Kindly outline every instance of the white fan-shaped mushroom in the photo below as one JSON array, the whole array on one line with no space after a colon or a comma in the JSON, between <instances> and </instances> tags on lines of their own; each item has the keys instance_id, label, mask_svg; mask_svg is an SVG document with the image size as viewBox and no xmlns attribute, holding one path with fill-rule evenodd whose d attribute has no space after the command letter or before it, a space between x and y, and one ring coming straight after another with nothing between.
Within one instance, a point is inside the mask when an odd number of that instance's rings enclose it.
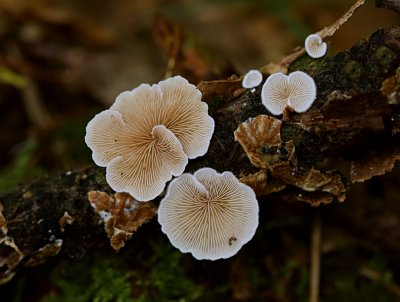
<instances>
[{"instance_id":1,"label":"white fan-shaped mushroom","mask_svg":"<svg viewBox=\"0 0 400 302\"><path fill-rule=\"evenodd\" d=\"M201 99L201 92L194 86L180 76L175 76L152 86L143 84L131 91L121 93L109 110L104 111L93 118L87 126L85 140L87 144L93 151L93 158L96 164L107 167L107 181L115 191L130 193L136 200L145 201L153 199L163 191L166 182L174 176L182 174L189 158L193 158L206 154L214 128L214 121L208 114L208 107Z\"/></svg>"},{"instance_id":2,"label":"white fan-shaped mushroom","mask_svg":"<svg viewBox=\"0 0 400 302\"><path fill-rule=\"evenodd\" d=\"M282 73L278 72L270 75L265 82L262 88L261 95L261 99L263 104L272 114L277 115L282 114L283 110L287 106L287 102L290 94L290 88L287 80L287 76Z\"/></svg>"},{"instance_id":3,"label":"white fan-shaped mushroom","mask_svg":"<svg viewBox=\"0 0 400 302\"><path fill-rule=\"evenodd\" d=\"M145 201L153 199L161 193L164 189L166 182L170 180L173 175L177 176L182 174L188 162L188 158L183 151L182 146L174 134L163 125L158 125L153 128L152 132L153 140L149 143L141 146L132 150L133 152L125 156L118 156L111 160L107 167L107 171L106 178L109 185L117 192L127 192L138 200Z\"/></svg>"},{"instance_id":4,"label":"white fan-shaped mushroom","mask_svg":"<svg viewBox=\"0 0 400 302\"><path fill-rule=\"evenodd\" d=\"M254 235L258 224L258 205L255 194L251 188L239 182L237 178L230 172L225 172L221 174L210 168L202 168L193 175L184 174L171 182L165 197L161 202L158 212L158 219L162 227L162 231L167 235L172 244L183 252L191 252L196 259L204 259L213 260L230 257L236 254L244 244L248 242Z\"/></svg>"},{"instance_id":5,"label":"white fan-shaped mushroom","mask_svg":"<svg viewBox=\"0 0 400 302\"><path fill-rule=\"evenodd\" d=\"M319 58L325 55L327 50L327 45L324 41L323 43L322 40L320 36L316 34L311 34L306 38L305 43L305 48L308 55L313 58Z\"/></svg>"},{"instance_id":6,"label":"white fan-shaped mushroom","mask_svg":"<svg viewBox=\"0 0 400 302\"><path fill-rule=\"evenodd\" d=\"M282 114L286 106L290 106L297 112L304 112L310 108L316 97L316 86L314 80L310 76L305 73L300 71L296 71L287 76L282 73L276 73L269 76L263 86L261 93L261 99L263 104L272 114L277 115Z\"/></svg>"},{"instance_id":7,"label":"white fan-shaped mushroom","mask_svg":"<svg viewBox=\"0 0 400 302\"><path fill-rule=\"evenodd\" d=\"M256 70L249 70L245 75L242 81L242 87L245 88L252 88L256 87L260 85L263 79L263 77L260 71Z\"/></svg>"},{"instance_id":8,"label":"white fan-shaped mushroom","mask_svg":"<svg viewBox=\"0 0 400 302\"><path fill-rule=\"evenodd\" d=\"M305 73L300 71L292 72L288 77L288 81L290 88L290 96L288 100L288 105L292 107L295 111L300 113L308 110L313 103L316 97L316 85L312 77Z\"/></svg>"}]
</instances>

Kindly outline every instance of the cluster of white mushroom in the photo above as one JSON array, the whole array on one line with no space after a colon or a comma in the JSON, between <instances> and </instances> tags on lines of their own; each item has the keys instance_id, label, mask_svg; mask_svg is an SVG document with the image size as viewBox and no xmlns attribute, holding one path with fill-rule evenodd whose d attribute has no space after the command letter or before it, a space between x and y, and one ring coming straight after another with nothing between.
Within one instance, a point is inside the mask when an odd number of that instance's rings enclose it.
<instances>
[{"instance_id":1,"label":"cluster of white mushroom","mask_svg":"<svg viewBox=\"0 0 400 302\"><path fill-rule=\"evenodd\" d=\"M312 77L301 71L297 71L287 75L279 72L270 75L264 83L261 92L261 100L263 105L274 115L278 115L282 114L285 108L289 106L299 113L307 111L315 100L316 96L316 86ZM259 71L251 70L243 77L242 86L245 88L257 87L262 82L262 75Z\"/></svg>"},{"instance_id":2,"label":"cluster of white mushroom","mask_svg":"<svg viewBox=\"0 0 400 302\"><path fill-rule=\"evenodd\" d=\"M214 130L214 121L208 114L208 105L201 101L201 92L180 75L153 85L143 84L135 89L121 93L110 108L96 115L88 124L86 130L85 142L92 150L92 156L95 163L100 166L106 167L106 179L112 189L118 192L127 192L139 201L149 201L161 194L165 187L166 182L174 176L178 176L182 174L189 160L204 155L208 149L209 143Z\"/></svg>"},{"instance_id":3,"label":"cluster of white mushroom","mask_svg":"<svg viewBox=\"0 0 400 302\"><path fill-rule=\"evenodd\" d=\"M94 162L98 165L106 168L106 179L112 189L118 192L127 192L139 201L148 201L154 199L164 191L166 183L174 176L178 177L170 183L166 196L162 199L158 212L158 220L172 244L183 252L191 252L195 258L212 260L231 257L246 243L253 237L258 225L258 205L253 189L241 183L231 172L218 173L211 168L202 168L192 175L183 173L189 160L201 156L207 152L214 129L214 121L208 114L208 105L201 101L202 94L196 87L180 76L176 76L152 85L143 84L133 90L121 93L110 108L96 115L88 124L86 130L85 142L91 149ZM263 105L274 115L282 114L286 107L290 106L297 112L304 112L309 109L316 97L316 86L314 80L303 72L297 71L288 75L276 73L269 76L262 87L261 98ZM306 39L305 47L310 56L315 58L323 56L326 51L326 46L318 35L311 35ZM254 90L262 83L263 77L259 71L251 69L243 78L242 87Z\"/></svg>"},{"instance_id":4,"label":"cluster of white mushroom","mask_svg":"<svg viewBox=\"0 0 400 302\"><path fill-rule=\"evenodd\" d=\"M301 113L307 111L313 103L316 97L316 85L312 77L301 71L297 71L288 75L278 72L270 75L262 86L261 97L262 104L274 115L279 115L283 113L284 109L288 106L292 108L295 112ZM310 34L305 41L305 49L309 56L313 58L319 58L325 55L327 48L327 44L323 42L320 36L316 34ZM251 70L243 76L242 85L243 88L250 88L253 93L256 87L261 84L263 77L261 73L257 70Z\"/></svg>"},{"instance_id":5,"label":"cluster of white mushroom","mask_svg":"<svg viewBox=\"0 0 400 302\"><path fill-rule=\"evenodd\" d=\"M100 166L106 167L106 178L111 188L118 192L127 192L139 201L149 201L160 195L163 191L167 182L174 176L179 176L169 184L166 196L161 201L158 213L162 230L168 237L173 245L183 252L191 252L195 258L212 260L231 257L247 242L252 238L258 225L258 205L253 189L241 183L231 172L218 173L210 168L200 169L193 175L183 173L189 159L204 155L208 149L214 129L214 121L208 114L208 105L201 101L202 94L196 87L180 76L175 76L152 86L143 84L135 89L120 94L111 108L96 115L87 125L85 141L91 149L94 162Z\"/></svg>"}]
</instances>

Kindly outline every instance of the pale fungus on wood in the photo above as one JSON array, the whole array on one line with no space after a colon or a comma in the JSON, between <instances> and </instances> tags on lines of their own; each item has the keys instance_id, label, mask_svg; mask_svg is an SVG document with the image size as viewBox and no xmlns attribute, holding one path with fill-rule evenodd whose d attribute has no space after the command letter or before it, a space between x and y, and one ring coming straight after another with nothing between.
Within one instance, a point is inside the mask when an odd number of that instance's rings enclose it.
<instances>
[{"instance_id":1,"label":"pale fungus on wood","mask_svg":"<svg viewBox=\"0 0 400 302\"><path fill-rule=\"evenodd\" d=\"M166 196L161 202L158 212L158 220L162 227L162 231L167 235L172 244L182 252L190 252L197 259L217 260L223 258L228 258L236 254L244 244L248 242L254 235L258 224L258 204L255 194L251 188L239 182L237 178L230 172L225 172L221 174L210 168L203 168L192 174L184 174L172 181L169 186Z\"/></svg>"},{"instance_id":2,"label":"pale fungus on wood","mask_svg":"<svg viewBox=\"0 0 400 302\"><path fill-rule=\"evenodd\" d=\"M201 101L202 94L196 87L180 76L176 76L153 85L143 84L131 91L127 91L120 94L110 109L97 114L89 123L86 129L85 143L91 148L94 162L98 165L106 168L106 178L112 189L118 192L127 192L136 199L142 201L152 200L164 190L165 185L172 177L182 174L189 160L204 155L207 151L214 128L214 121L208 114L208 105Z\"/></svg>"},{"instance_id":3,"label":"pale fungus on wood","mask_svg":"<svg viewBox=\"0 0 400 302\"><path fill-rule=\"evenodd\" d=\"M296 112L301 113L307 111L313 103L316 97L316 85L312 77L301 71L296 71L288 75L281 73L275 73L269 76L262 87L261 98L263 105L274 115L278 115L282 114L286 106L292 107Z\"/></svg>"},{"instance_id":4,"label":"pale fungus on wood","mask_svg":"<svg viewBox=\"0 0 400 302\"><path fill-rule=\"evenodd\" d=\"M313 58L319 58L325 55L327 50L327 45L324 41L323 43L322 40L320 36L316 34L311 34L306 38L305 43L305 49L308 55Z\"/></svg>"},{"instance_id":5,"label":"pale fungus on wood","mask_svg":"<svg viewBox=\"0 0 400 302\"><path fill-rule=\"evenodd\" d=\"M260 85L263 79L262 73L260 71L256 70L253 69L253 70L248 71L243 78L242 83L242 87L245 88L254 88Z\"/></svg>"}]
</instances>

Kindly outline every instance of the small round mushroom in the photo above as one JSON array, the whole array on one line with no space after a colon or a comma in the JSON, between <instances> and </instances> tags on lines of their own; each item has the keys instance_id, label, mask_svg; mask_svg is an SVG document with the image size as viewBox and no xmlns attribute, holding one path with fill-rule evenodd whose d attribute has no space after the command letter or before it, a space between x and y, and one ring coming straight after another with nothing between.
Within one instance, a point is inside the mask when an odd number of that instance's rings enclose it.
<instances>
[{"instance_id":1,"label":"small round mushroom","mask_svg":"<svg viewBox=\"0 0 400 302\"><path fill-rule=\"evenodd\" d=\"M256 87L260 85L263 79L263 77L260 71L256 70L249 70L245 75L242 81L242 87L245 88L252 88Z\"/></svg>"},{"instance_id":2,"label":"small round mushroom","mask_svg":"<svg viewBox=\"0 0 400 302\"><path fill-rule=\"evenodd\" d=\"M162 227L162 231L167 235L172 244L182 252L190 252L197 259L217 260L223 258L228 258L236 254L244 244L248 242L254 235L258 224L258 204L255 194L251 188L239 182L237 178L230 172L225 172L221 174L210 168L203 168L192 174L184 174L173 180L170 184L166 195L160 204L158 211L158 220Z\"/></svg>"},{"instance_id":3,"label":"small round mushroom","mask_svg":"<svg viewBox=\"0 0 400 302\"><path fill-rule=\"evenodd\" d=\"M305 43L305 48L308 55L313 58L319 58L325 55L327 50L327 45L324 41L323 43L322 40L320 36L316 34L311 34L306 38Z\"/></svg>"},{"instance_id":4,"label":"small round mushroom","mask_svg":"<svg viewBox=\"0 0 400 302\"><path fill-rule=\"evenodd\" d=\"M288 100L288 105L293 108L296 112L301 113L306 111L310 108L314 101L316 97L316 85L314 79L307 74L301 71L296 71L288 75L288 81L290 88L290 96Z\"/></svg>"},{"instance_id":5,"label":"small round mushroom","mask_svg":"<svg viewBox=\"0 0 400 302\"><path fill-rule=\"evenodd\" d=\"M180 76L175 76L152 86L143 84L131 91L127 91L120 94L111 108L96 115L89 123L86 129L85 143L93 150L92 157L97 165L106 167L106 178L111 188L119 192L127 192L140 201L147 201L153 199L162 192L166 184L171 178L182 174L189 158L194 158L206 154L214 128L214 121L208 114L208 105L201 101L201 93L196 87Z\"/></svg>"},{"instance_id":6,"label":"small round mushroom","mask_svg":"<svg viewBox=\"0 0 400 302\"><path fill-rule=\"evenodd\" d=\"M296 71L287 76L282 73L274 73L268 77L262 88L261 95L262 104L273 114L278 115L282 114L286 106L292 107L295 111L300 113L308 110L316 98L316 85L312 77L301 71Z\"/></svg>"}]
</instances>

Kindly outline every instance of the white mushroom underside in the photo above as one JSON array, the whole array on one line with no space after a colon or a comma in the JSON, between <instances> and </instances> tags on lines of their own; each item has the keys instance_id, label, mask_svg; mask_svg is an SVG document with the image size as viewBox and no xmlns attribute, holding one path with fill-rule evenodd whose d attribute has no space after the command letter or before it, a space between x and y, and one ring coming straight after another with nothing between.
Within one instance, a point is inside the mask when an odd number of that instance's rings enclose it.
<instances>
[{"instance_id":1,"label":"white mushroom underside","mask_svg":"<svg viewBox=\"0 0 400 302\"><path fill-rule=\"evenodd\" d=\"M308 110L313 103L316 97L316 86L314 81L312 77L301 71L297 71L292 73L288 77L288 81L290 88L290 96L288 100L288 105L292 107L297 112L304 112Z\"/></svg>"},{"instance_id":2,"label":"white mushroom underside","mask_svg":"<svg viewBox=\"0 0 400 302\"><path fill-rule=\"evenodd\" d=\"M261 73L257 70L250 70L250 71L246 73L243 79L242 83L242 87L245 88L253 88L258 86L261 84L263 77Z\"/></svg>"},{"instance_id":3,"label":"white mushroom underside","mask_svg":"<svg viewBox=\"0 0 400 302\"><path fill-rule=\"evenodd\" d=\"M143 84L131 91L121 93L117 98L115 103L110 109L119 111L122 115L128 127L139 127L142 133L149 133L153 126L162 124L172 131L181 143L184 151L189 159L195 158L203 155L207 152L212 134L214 130L214 121L208 114L208 108L207 104L201 101L201 92L193 85L189 84L187 80L179 76L175 76L156 85L151 86Z\"/></svg>"},{"instance_id":4,"label":"white mushroom underside","mask_svg":"<svg viewBox=\"0 0 400 302\"><path fill-rule=\"evenodd\" d=\"M288 84L287 76L282 73L274 73L269 76L264 84L262 88L261 97L263 105L273 114L276 115L282 114L284 109L287 105L288 100L290 92L290 88Z\"/></svg>"},{"instance_id":5,"label":"white mushroom underside","mask_svg":"<svg viewBox=\"0 0 400 302\"><path fill-rule=\"evenodd\" d=\"M127 192L140 201L147 201L153 199L163 191L166 182L174 176L182 174L189 158L194 158L205 154L208 148L214 128L214 121L208 114L208 105L201 101L201 92L182 77L176 76L152 86L144 84L131 91L121 93L109 110L104 111L93 118L87 126L85 140L87 144L93 151L92 156L97 165L107 167L106 179L114 191Z\"/></svg>"},{"instance_id":6,"label":"white mushroom underside","mask_svg":"<svg viewBox=\"0 0 400 302\"><path fill-rule=\"evenodd\" d=\"M282 114L286 106L290 106L297 112L304 112L310 108L314 101L316 96L316 86L314 81L310 76L305 73L300 71L296 71L287 76L282 73L276 73L269 76L264 84L262 88L261 97L263 105L273 114L276 115Z\"/></svg>"},{"instance_id":7,"label":"white mushroom underside","mask_svg":"<svg viewBox=\"0 0 400 302\"><path fill-rule=\"evenodd\" d=\"M159 208L159 219L163 232L167 234L172 244L183 252L191 252L196 259L206 259L213 260L230 257L237 253L241 247L253 237L258 224L258 204L252 189L245 185L240 183L232 173L226 172L219 174L214 170L209 168L202 168L193 175L184 174L171 182L167 195L162 201Z\"/></svg>"},{"instance_id":8,"label":"white mushroom underside","mask_svg":"<svg viewBox=\"0 0 400 302\"><path fill-rule=\"evenodd\" d=\"M123 156L117 156L108 164L106 176L107 181L113 190L120 192L127 192L140 201L146 201L156 198L164 189L165 183L171 179L173 175L176 176L182 174L188 161L186 154L183 151L182 146L179 141L171 131L162 125L156 125L152 131L152 139L145 144L132 145L129 152L125 152Z\"/></svg>"},{"instance_id":9,"label":"white mushroom underside","mask_svg":"<svg viewBox=\"0 0 400 302\"><path fill-rule=\"evenodd\" d=\"M87 125L86 130L85 142L92 150L92 157L95 163L99 166L105 167L112 159L120 154L120 150L115 146L118 146L118 134L124 131L125 124L120 113L112 110L105 110L94 117Z\"/></svg>"},{"instance_id":10,"label":"white mushroom underside","mask_svg":"<svg viewBox=\"0 0 400 302\"><path fill-rule=\"evenodd\" d=\"M308 55L313 58L319 58L325 55L327 50L327 45L324 41L323 43L322 40L320 36L315 34L311 34L306 38L305 43L305 48Z\"/></svg>"}]
</instances>

